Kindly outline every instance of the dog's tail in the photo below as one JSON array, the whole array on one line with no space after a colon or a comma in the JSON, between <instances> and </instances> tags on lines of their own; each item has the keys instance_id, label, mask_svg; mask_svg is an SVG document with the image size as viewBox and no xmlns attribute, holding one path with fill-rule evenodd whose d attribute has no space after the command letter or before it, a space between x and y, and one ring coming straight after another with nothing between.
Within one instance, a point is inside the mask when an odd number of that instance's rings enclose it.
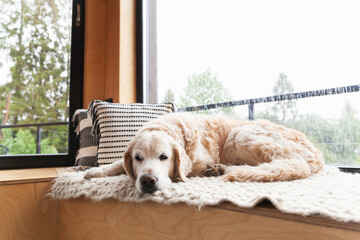
<instances>
[{"instance_id":1,"label":"dog's tail","mask_svg":"<svg viewBox=\"0 0 360 240\"><path fill-rule=\"evenodd\" d=\"M276 159L271 162L267 163L263 163L257 166L234 166L228 167L223 176L225 181L261 181L265 182L276 181L285 181L305 178L319 171L323 168L324 162L322 155L317 158L312 160L300 159Z\"/></svg>"}]
</instances>

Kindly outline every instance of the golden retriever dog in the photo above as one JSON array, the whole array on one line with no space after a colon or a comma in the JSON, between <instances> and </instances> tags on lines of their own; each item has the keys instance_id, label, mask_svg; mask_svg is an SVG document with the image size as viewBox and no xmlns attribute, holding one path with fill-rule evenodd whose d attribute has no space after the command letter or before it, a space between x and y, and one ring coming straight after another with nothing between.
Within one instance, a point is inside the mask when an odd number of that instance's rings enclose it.
<instances>
[{"instance_id":1,"label":"golden retriever dog","mask_svg":"<svg viewBox=\"0 0 360 240\"><path fill-rule=\"evenodd\" d=\"M242 121L220 116L214 116L185 113L173 113L161 117L146 124L136 135L130 143L123 159L109 165L91 169L85 172L85 178L112 176L127 173L135 182L136 189L142 193L151 193L168 187L172 181L179 180L186 181L189 176L221 176L224 181L285 181L304 178L322 169L324 164L323 155L307 138L303 133L264 120L254 121Z\"/></svg>"}]
</instances>

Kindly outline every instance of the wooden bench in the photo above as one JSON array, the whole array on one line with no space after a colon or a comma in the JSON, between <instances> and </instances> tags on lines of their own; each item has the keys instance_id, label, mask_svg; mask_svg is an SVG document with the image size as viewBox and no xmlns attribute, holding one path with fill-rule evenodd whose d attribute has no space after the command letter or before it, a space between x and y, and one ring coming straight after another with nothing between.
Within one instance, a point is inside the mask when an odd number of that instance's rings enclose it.
<instances>
[{"instance_id":1,"label":"wooden bench","mask_svg":"<svg viewBox=\"0 0 360 240\"><path fill-rule=\"evenodd\" d=\"M9 170L0 170L0 239L12 240L33 239L39 240L46 239L72 240L77 239L300 239L360 239L360 224L354 223L342 223L316 216L312 217L304 217L283 213L275 209L269 202L265 202L252 209L239 208L229 203L224 203L218 206L201 208L201 210L184 204L164 205L151 202L143 203L122 203L115 200L108 200L95 203L84 198L56 201L45 197L52 181L65 168L49 168L45 169Z\"/></svg>"}]
</instances>

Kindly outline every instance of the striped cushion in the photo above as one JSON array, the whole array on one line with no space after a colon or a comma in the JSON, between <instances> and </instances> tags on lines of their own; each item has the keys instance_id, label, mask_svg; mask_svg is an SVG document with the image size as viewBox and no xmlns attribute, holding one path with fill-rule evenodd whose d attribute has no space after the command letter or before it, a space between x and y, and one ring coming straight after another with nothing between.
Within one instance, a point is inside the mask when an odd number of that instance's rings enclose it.
<instances>
[{"instance_id":1,"label":"striped cushion","mask_svg":"<svg viewBox=\"0 0 360 240\"><path fill-rule=\"evenodd\" d=\"M83 109L78 109L73 116L72 121L74 125L75 131L78 137L79 143L79 148L77 152L75 162L75 166L97 166L97 152L98 146L97 141L95 137L91 132L92 126L91 120L87 114L87 110Z\"/></svg>"},{"instance_id":2,"label":"striped cushion","mask_svg":"<svg viewBox=\"0 0 360 240\"><path fill-rule=\"evenodd\" d=\"M111 103L95 100L90 105L88 109L88 113L92 120L93 133L97 136L99 143L97 158L99 166L112 163L115 161L122 159L128 144L135 135L138 130L147 122L157 118L160 116L174 111L174 107L172 103L160 104L125 104Z\"/></svg>"}]
</instances>

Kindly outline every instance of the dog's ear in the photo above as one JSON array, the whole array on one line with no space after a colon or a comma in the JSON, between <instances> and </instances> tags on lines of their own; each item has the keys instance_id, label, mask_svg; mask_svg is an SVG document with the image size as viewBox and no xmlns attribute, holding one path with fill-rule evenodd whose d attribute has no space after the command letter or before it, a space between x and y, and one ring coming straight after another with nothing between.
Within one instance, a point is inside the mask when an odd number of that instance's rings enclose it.
<instances>
[{"instance_id":1,"label":"dog's ear","mask_svg":"<svg viewBox=\"0 0 360 240\"><path fill-rule=\"evenodd\" d=\"M186 181L187 180L186 176L191 172L192 164L190 157L187 154L185 150L180 144L176 143L177 144L174 144L174 153L175 159L174 157L175 165L175 170L176 174L182 181Z\"/></svg>"},{"instance_id":2,"label":"dog's ear","mask_svg":"<svg viewBox=\"0 0 360 240\"><path fill-rule=\"evenodd\" d=\"M124 155L124 166L127 173L133 180L136 180L136 178L133 171L132 162L132 154L131 156L132 149L132 145L130 142L129 146Z\"/></svg>"}]
</instances>

